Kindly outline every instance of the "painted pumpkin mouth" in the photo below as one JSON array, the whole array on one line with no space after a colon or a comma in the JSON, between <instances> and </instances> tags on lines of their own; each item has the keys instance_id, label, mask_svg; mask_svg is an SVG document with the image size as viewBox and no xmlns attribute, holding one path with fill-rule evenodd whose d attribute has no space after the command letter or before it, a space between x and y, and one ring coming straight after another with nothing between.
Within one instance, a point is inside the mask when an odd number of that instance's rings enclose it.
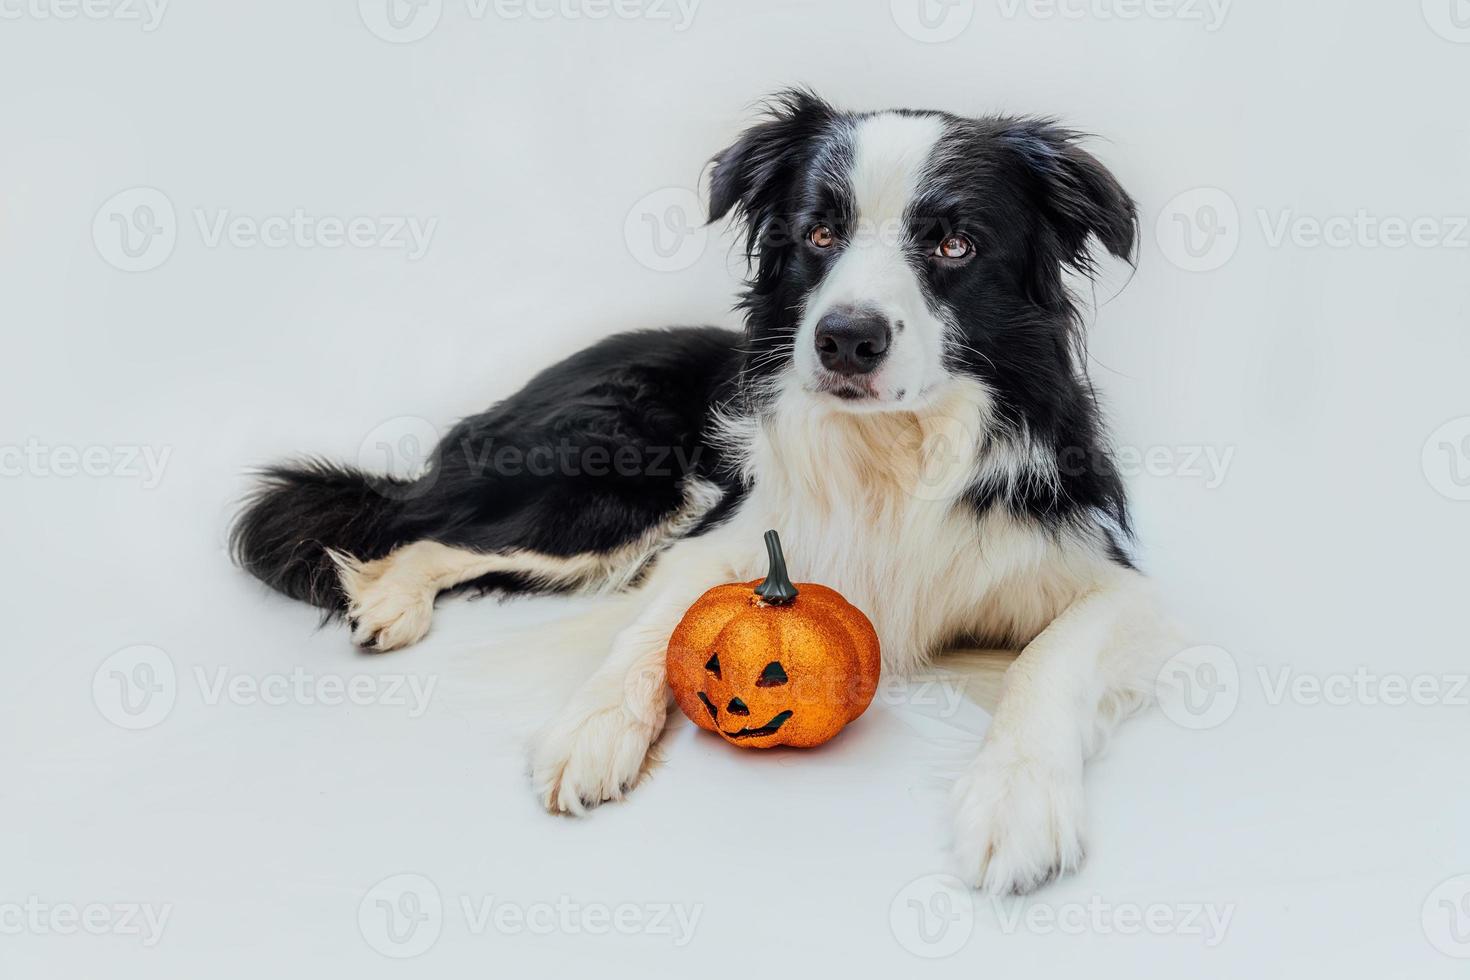
<instances>
[{"instance_id":1,"label":"painted pumpkin mouth","mask_svg":"<svg viewBox=\"0 0 1470 980\"><path fill-rule=\"evenodd\" d=\"M765 725L758 728L743 728L735 732L722 732L728 737L737 739L758 737L771 735L778 731L794 714L790 709L781 712L775 716Z\"/></svg>"}]
</instances>

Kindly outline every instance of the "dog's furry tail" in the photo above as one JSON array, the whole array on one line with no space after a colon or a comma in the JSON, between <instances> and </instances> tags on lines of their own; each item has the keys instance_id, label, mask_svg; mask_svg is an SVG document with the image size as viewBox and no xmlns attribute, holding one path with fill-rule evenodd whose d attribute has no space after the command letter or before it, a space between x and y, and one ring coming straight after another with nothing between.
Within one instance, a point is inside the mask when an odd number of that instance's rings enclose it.
<instances>
[{"instance_id":1,"label":"dog's furry tail","mask_svg":"<svg viewBox=\"0 0 1470 980\"><path fill-rule=\"evenodd\" d=\"M258 474L258 486L248 497L230 532L230 548L236 563L276 590L334 613L345 609L346 597L339 584L336 563L342 556L364 562L383 557L406 537L401 502L411 494L412 482L372 475L317 459L269 467Z\"/></svg>"}]
</instances>

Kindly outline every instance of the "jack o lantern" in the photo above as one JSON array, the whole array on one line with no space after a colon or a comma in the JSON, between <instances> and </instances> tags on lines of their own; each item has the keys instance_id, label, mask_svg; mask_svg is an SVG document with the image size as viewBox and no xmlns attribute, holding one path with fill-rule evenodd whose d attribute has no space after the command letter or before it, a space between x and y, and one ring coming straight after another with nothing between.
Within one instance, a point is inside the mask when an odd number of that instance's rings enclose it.
<instances>
[{"instance_id":1,"label":"jack o lantern","mask_svg":"<svg viewBox=\"0 0 1470 980\"><path fill-rule=\"evenodd\" d=\"M792 584L788 575L778 536L773 529L764 535L770 563L766 580L722 585L709 590L691 606L672 634L667 653L667 676L680 709L699 726L742 748L811 747L828 741L866 709L876 692L880 668L879 640L868 618L833 589L814 583Z\"/></svg>"}]
</instances>

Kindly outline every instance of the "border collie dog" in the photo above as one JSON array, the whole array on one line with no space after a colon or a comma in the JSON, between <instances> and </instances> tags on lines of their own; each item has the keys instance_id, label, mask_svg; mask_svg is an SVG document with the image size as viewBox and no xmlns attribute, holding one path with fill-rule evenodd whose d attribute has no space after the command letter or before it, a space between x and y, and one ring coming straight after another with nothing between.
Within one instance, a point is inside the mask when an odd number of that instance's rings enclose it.
<instances>
[{"instance_id":1,"label":"border collie dog","mask_svg":"<svg viewBox=\"0 0 1470 980\"><path fill-rule=\"evenodd\" d=\"M1074 133L1045 120L1015 117L963 118L935 111L842 112L806 90L774 96L761 119L712 161L709 220L731 215L742 224L750 274L742 298L744 332L707 327L648 330L610 337L535 376L523 390L452 428L418 479L393 479L314 461L271 467L232 530L236 560L275 589L346 617L358 645L388 651L424 637L438 593L462 589L532 592L615 589L638 596L638 616L607 639L607 659L533 740L530 763L535 791L549 810L576 813L623 796L637 781L670 705L664 674L667 639L688 605L712 585L762 577L766 528L780 532L794 578L831 585L868 614L880 637L885 672L908 673L959 639L1020 648L982 749L957 782L953 797L954 848L968 880L991 893L1026 892L1083 861L1083 764L1119 720L1144 703L1167 644L1165 625L1129 557L1124 489L1110 458L1083 363L1080 316L1065 280L1093 272L1093 245L1131 261L1137 228L1135 204Z\"/></svg>"}]
</instances>

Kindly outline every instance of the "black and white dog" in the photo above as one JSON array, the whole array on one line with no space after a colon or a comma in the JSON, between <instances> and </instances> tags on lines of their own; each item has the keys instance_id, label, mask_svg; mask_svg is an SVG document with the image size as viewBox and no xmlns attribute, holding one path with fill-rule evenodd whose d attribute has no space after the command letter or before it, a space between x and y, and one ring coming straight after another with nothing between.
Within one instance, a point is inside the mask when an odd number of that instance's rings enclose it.
<instances>
[{"instance_id":1,"label":"black and white dog","mask_svg":"<svg viewBox=\"0 0 1470 980\"><path fill-rule=\"evenodd\" d=\"M829 584L868 614L880 635L885 672L909 672L958 639L1021 647L982 751L955 787L955 846L966 876L990 892L1026 891L1083 860L1083 765L1112 726L1144 701L1167 637L1143 579L1128 560L1124 490L1106 447L1082 359L1079 312L1065 285L1068 270L1090 273L1092 241L1123 260L1132 257L1136 208L1111 174L1065 128L1028 118L963 118L933 111L842 112L805 90L776 96L762 119L713 160L710 220L733 214L744 224L752 275L743 296L745 332L686 327L613 336L540 373L522 390L450 431L419 480L396 480L315 462L271 468L232 532L241 565L280 591L347 616L358 644L385 651L418 641L428 631L436 595L462 587L510 591L637 590L640 615L609 640L607 660L533 742L531 766L536 791L550 810L576 812L626 794L663 727L669 698L662 683L667 639L683 612L707 587L764 573L763 531L778 528L797 579Z\"/></svg>"}]
</instances>

